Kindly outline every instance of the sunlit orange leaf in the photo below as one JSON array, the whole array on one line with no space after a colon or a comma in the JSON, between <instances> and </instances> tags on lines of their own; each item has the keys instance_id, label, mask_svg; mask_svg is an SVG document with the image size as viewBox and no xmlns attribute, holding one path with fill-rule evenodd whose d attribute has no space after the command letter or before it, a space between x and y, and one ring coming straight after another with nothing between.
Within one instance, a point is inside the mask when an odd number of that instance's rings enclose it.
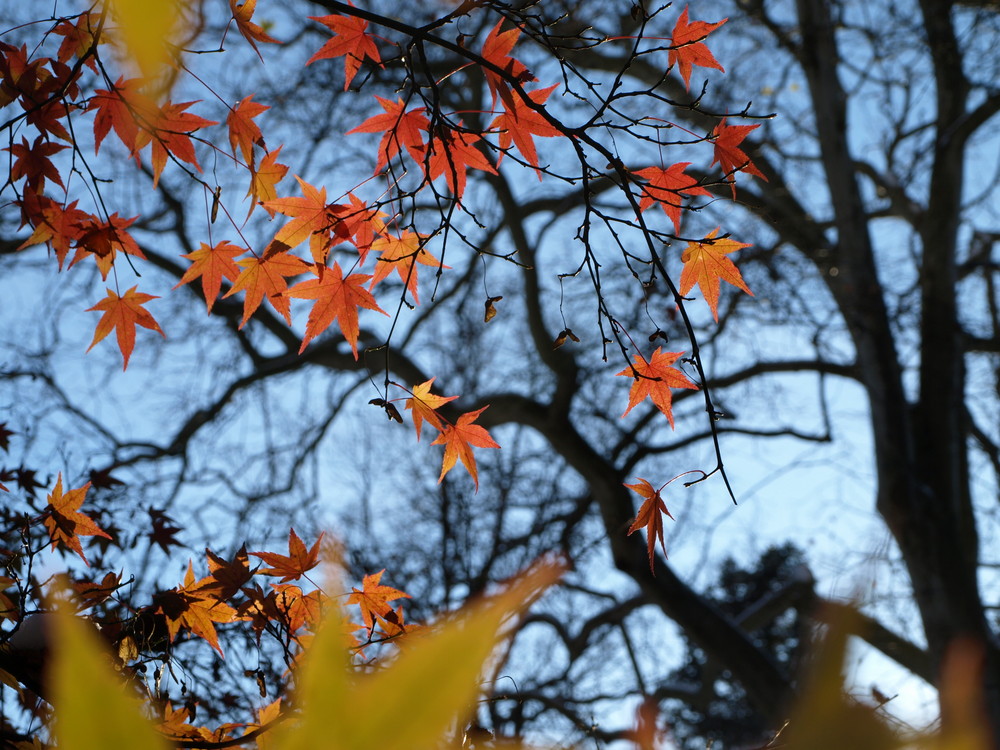
<instances>
[{"instance_id":1,"label":"sunlit orange leaf","mask_svg":"<svg viewBox=\"0 0 1000 750\"><path fill-rule=\"evenodd\" d=\"M426 237L406 229L401 235L385 235L374 241L371 246L371 250L379 254L370 286L372 288L395 271L404 282L413 298L415 303L419 304L417 289L418 276L416 263L446 269L450 267L443 265L422 246Z\"/></svg>"},{"instance_id":2,"label":"sunlit orange leaf","mask_svg":"<svg viewBox=\"0 0 1000 750\"><path fill-rule=\"evenodd\" d=\"M87 351L91 349L108 335L112 330L116 330L118 344L123 356L124 362L123 370L126 368L135 343L135 327L138 325L165 335L152 315L141 306L158 297L143 293L137 293L135 285L120 297L111 289L107 288L107 297L86 311L101 311L103 314L97 325L94 337Z\"/></svg>"},{"instance_id":3,"label":"sunlit orange leaf","mask_svg":"<svg viewBox=\"0 0 1000 750\"><path fill-rule=\"evenodd\" d=\"M633 377L634 381L630 391L628 406L622 416L626 416L634 407L649 397L657 407L668 419L672 428L674 423L671 407L672 402L670 387L695 389L699 388L679 370L672 365L684 352L662 352L659 346L648 362L639 354L634 355L634 364L615 375Z\"/></svg>"},{"instance_id":4,"label":"sunlit orange leaf","mask_svg":"<svg viewBox=\"0 0 1000 750\"><path fill-rule=\"evenodd\" d=\"M230 9L239 31L250 44L261 60L263 59L255 42L270 43L280 43L280 41L267 34L261 26L251 20L255 10L257 0L246 0L241 4L237 4L237 0L229 0Z\"/></svg>"},{"instance_id":5,"label":"sunlit orange leaf","mask_svg":"<svg viewBox=\"0 0 1000 750\"><path fill-rule=\"evenodd\" d=\"M212 247L202 242L200 248L192 253L181 256L193 261L173 289L201 278L208 313L210 313L219 294L223 277L232 282L238 277L240 272L233 258L247 252L247 248L236 246L223 240Z\"/></svg>"},{"instance_id":6,"label":"sunlit orange leaf","mask_svg":"<svg viewBox=\"0 0 1000 750\"><path fill-rule=\"evenodd\" d=\"M218 635L213 623L228 623L234 621L236 614L235 610L210 593L206 595L203 588L213 580L208 578L195 581L193 565L189 560L189 566L182 586L157 598L157 611L165 616L170 639L174 640L182 627L205 640L221 655L224 655L218 641Z\"/></svg>"},{"instance_id":7,"label":"sunlit orange leaf","mask_svg":"<svg viewBox=\"0 0 1000 750\"><path fill-rule=\"evenodd\" d=\"M226 121L229 131L229 140L235 156L238 147L247 165L252 166L254 161L253 156L254 145L264 146L263 135L258 125L252 119L267 110L269 106L252 101L253 94L242 99L236 107L231 109Z\"/></svg>"},{"instance_id":8,"label":"sunlit orange leaf","mask_svg":"<svg viewBox=\"0 0 1000 750\"><path fill-rule=\"evenodd\" d=\"M348 89L365 57L376 63L381 63L380 54L373 38L367 33L368 21L357 17L340 15L328 15L323 17L308 17L327 26L334 35L307 61L306 66L317 60L345 56L345 80L344 91Z\"/></svg>"},{"instance_id":9,"label":"sunlit orange leaf","mask_svg":"<svg viewBox=\"0 0 1000 750\"><path fill-rule=\"evenodd\" d=\"M445 449L439 482L443 480L444 476L452 469L459 458L473 479L478 492L478 478L476 462L471 447L492 448L501 448L484 428L472 423L489 407L484 407L476 411L462 414L455 425L445 424L441 433L430 445L445 445Z\"/></svg>"},{"instance_id":10,"label":"sunlit orange leaf","mask_svg":"<svg viewBox=\"0 0 1000 750\"><path fill-rule=\"evenodd\" d=\"M642 528L646 528L648 554L651 573L654 569L654 550L658 539L665 558L666 553L663 535L663 515L674 519L666 507L659 490L653 488L647 480L638 477L636 484L625 484L624 486L638 493L644 500L636 517L628 531L628 536Z\"/></svg>"},{"instance_id":11,"label":"sunlit orange leaf","mask_svg":"<svg viewBox=\"0 0 1000 750\"><path fill-rule=\"evenodd\" d=\"M258 204L264 205L265 209L273 219L276 210L267 207L267 202L277 199L276 184L284 178L288 171L288 166L275 162L281 150L280 147L268 153L263 157L258 167L251 166L251 183L247 195L253 198L248 216Z\"/></svg>"},{"instance_id":12,"label":"sunlit orange leaf","mask_svg":"<svg viewBox=\"0 0 1000 750\"><path fill-rule=\"evenodd\" d=\"M668 53L668 63L671 67L677 64L687 89L690 89L690 78L693 65L712 68L724 72L724 68L719 64L707 47L702 41L713 31L725 23L728 19L713 23L698 21L688 23L688 7L686 6L676 23L672 33L671 48Z\"/></svg>"},{"instance_id":13,"label":"sunlit orange leaf","mask_svg":"<svg viewBox=\"0 0 1000 750\"><path fill-rule=\"evenodd\" d=\"M76 552L89 567L89 563L82 550L80 536L98 536L111 539L110 535L103 531L88 515L78 512L91 485L89 482L79 488L63 493L61 472L53 491L49 494L44 523L48 530L52 548L60 544Z\"/></svg>"},{"instance_id":14,"label":"sunlit orange leaf","mask_svg":"<svg viewBox=\"0 0 1000 750\"><path fill-rule=\"evenodd\" d=\"M287 556L269 552L251 552L250 554L259 558L271 567L263 569L257 572L266 575L282 576L280 583L298 579L304 576L306 572L319 565L319 551L324 534L321 533L311 548L307 550L304 544L291 528L288 541L289 552Z\"/></svg>"},{"instance_id":15,"label":"sunlit orange leaf","mask_svg":"<svg viewBox=\"0 0 1000 750\"><path fill-rule=\"evenodd\" d=\"M291 323L289 299L284 294L288 288L285 278L302 274L309 270L309 265L301 259L280 249L273 252L266 252L264 256L244 259L236 262L243 270L223 298L231 296L241 291L245 291L244 310L240 328L244 326L266 296L270 304L284 317L287 322Z\"/></svg>"},{"instance_id":16,"label":"sunlit orange leaf","mask_svg":"<svg viewBox=\"0 0 1000 750\"><path fill-rule=\"evenodd\" d=\"M720 290L720 279L753 296L753 294L744 281L738 269L726 255L739 249L752 246L729 239L715 239L721 229L717 227L701 241L689 243L682 255L684 266L680 280L680 294L685 295L697 283L717 322L718 319L717 307Z\"/></svg>"},{"instance_id":17,"label":"sunlit orange leaf","mask_svg":"<svg viewBox=\"0 0 1000 750\"><path fill-rule=\"evenodd\" d=\"M387 315L379 306L370 292L362 286L372 277L366 274L352 274L344 278L339 264L335 262L332 267L318 266L313 269L319 276L299 283L286 292L287 297L316 300L310 313L305 333L299 352L303 351L312 339L324 331L336 320L356 359L358 358L357 345L359 331L358 308L369 309Z\"/></svg>"},{"instance_id":18,"label":"sunlit orange leaf","mask_svg":"<svg viewBox=\"0 0 1000 750\"><path fill-rule=\"evenodd\" d=\"M374 629L376 618L392 621L396 619L395 613L388 602L401 598L410 598L408 594L391 587L380 584L380 580L385 571L385 569L377 573L364 575L362 591L352 587L352 593L349 597L347 603L359 605L366 629Z\"/></svg>"},{"instance_id":19,"label":"sunlit orange leaf","mask_svg":"<svg viewBox=\"0 0 1000 750\"><path fill-rule=\"evenodd\" d=\"M445 397L431 394L430 390L435 378L431 379L413 387L411 397L406 400L405 409L412 410L412 418L418 441L420 440L422 423L426 421L438 430L442 430L442 422L436 410L445 404L458 398L458 396Z\"/></svg>"}]
</instances>

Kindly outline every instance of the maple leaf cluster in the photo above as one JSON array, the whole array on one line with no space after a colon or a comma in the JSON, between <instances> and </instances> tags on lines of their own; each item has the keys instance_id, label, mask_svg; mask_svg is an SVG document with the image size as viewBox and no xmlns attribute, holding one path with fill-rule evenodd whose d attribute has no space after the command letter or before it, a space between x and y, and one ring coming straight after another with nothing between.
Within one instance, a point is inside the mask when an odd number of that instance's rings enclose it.
<instances>
[{"instance_id":1,"label":"maple leaf cluster","mask_svg":"<svg viewBox=\"0 0 1000 750\"><path fill-rule=\"evenodd\" d=\"M690 174L691 160L630 167L588 135L588 127L562 122L554 102L560 83L542 84L515 52L524 29L502 16L485 34L481 46L451 45L465 60L453 74L473 65L486 85L482 112L444 112L414 82L393 99L374 96L376 111L345 134L375 136L373 181L333 191L294 175L297 191L287 190L290 167L279 162L283 145L268 143L262 127L270 107L249 93L212 114L203 100L175 101L150 78L113 74L101 46L120 33L102 12L91 11L52 21L50 37L59 49L0 42L0 108L11 106L9 152L11 201L30 234L19 246L47 245L60 271L94 259L105 294L85 311L101 313L88 351L113 333L127 370L141 328L167 336L147 305L160 298L120 280L147 256L136 236L141 218L110 211L95 177L88 186L96 197L91 210L69 195L68 157L85 161L75 138L80 118L91 118L95 157L112 158L115 149L150 172L153 190L175 175L200 187L211 201L206 226L223 217L237 239L210 239L182 256L187 262L173 289L199 281L207 313L214 313L217 301L242 296L241 329L266 305L292 326L292 299L309 303L299 354L335 325L357 361L363 348L361 316L389 315L380 303L385 289L401 290L396 309L421 305L420 267L449 271L435 245L454 212L465 212L470 174L525 167L540 180L555 174L537 139L605 154L633 209L627 220L650 233L648 208L659 206L674 232L655 235L676 239L693 202L727 190L736 198L736 173L767 179L748 156L744 142L757 125L731 125L724 117L700 142L713 145L711 168L718 164L722 176ZM126 653L137 652L158 632L168 644L186 634L206 641L221 654L216 627L246 621L259 637L277 627L293 638L313 626L327 602L319 587L303 588L302 579L318 563L319 539L309 548L292 531L287 555L242 550L230 561L208 552L208 576L197 578L192 560L182 583L136 613L142 631L120 636ZM331 34L305 65L343 61L345 91L362 89L369 73L390 65L410 65L406 49L348 5L327 16L310 17ZM439 482L460 462L479 489L475 450L500 447L478 421L488 406L462 413L447 405L458 397L432 394L433 377L407 391L405 410L410 412L418 442L424 425L437 433L429 445L444 447ZM752 295L730 255L747 246L718 228L682 250L675 303L697 286L717 321L721 281ZM649 400L673 428L672 389L696 389L701 385L674 365L685 353L656 350L647 357L626 332L621 347L628 366L616 374L633 378L623 417ZM50 546L84 556L81 537L105 542L114 536L80 510L89 490L111 475L63 492L61 473L41 516ZM704 41L727 21L691 21L686 7L675 23L665 54L689 90L694 67L723 70ZM406 595L380 583L381 573L369 575L347 600L358 608L369 640L378 626L386 638L404 632L402 614L388 603ZM646 527L651 569L656 538L663 548L663 500L646 479L629 486L645 499L629 533ZM258 0L230 0L231 24L262 61L261 45L279 43L255 17ZM249 203L245 220L238 221L214 176L203 173L206 155L241 174ZM437 230L425 232L398 207L423 189L448 207ZM168 551L182 530L161 510L150 509L150 542ZM258 206L276 221L273 236L260 246L245 240L243 229ZM34 498L35 471L22 467L0 471L0 479ZM182 727L192 716L167 707L164 723ZM400 422L402 417L386 393L374 401ZM567 327L557 342L580 341ZM254 575L279 577L265 586L253 581ZM0 449L12 434L0 423ZM175 71L188 72L178 48ZM475 4L454 14L490 11ZM250 570L248 554L268 567ZM99 588L114 593L120 578ZM497 314L489 297L486 322ZM688 359L702 375L697 354ZM364 196L378 184L378 198Z\"/></svg>"}]
</instances>

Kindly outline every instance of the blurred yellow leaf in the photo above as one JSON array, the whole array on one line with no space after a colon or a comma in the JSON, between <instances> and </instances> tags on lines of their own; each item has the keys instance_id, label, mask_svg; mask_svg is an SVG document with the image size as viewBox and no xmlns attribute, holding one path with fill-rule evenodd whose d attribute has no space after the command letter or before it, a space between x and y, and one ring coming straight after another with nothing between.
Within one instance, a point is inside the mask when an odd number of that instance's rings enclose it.
<instances>
[{"instance_id":1,"label":"blurred yellow leaf","mask_svg":"<svg viewBox=\"0 0 1000 750\"><path fill-rule=\"evenodd\" d=\"M354 750L361 748L384 750L418 750L441 747L443 738L471 713L479 688L479 680L484 665L497 643L499 630L507 619L523 612L540 593L560 576L564 568L555 562L538 565L511 583L503 592L480 602L439 626L407 637L400 654L390 665L370 675L354 676L350 673L339 615L331 613L307 654L299 677L298 702L302 707L301 716L284 727L274 746L279 750Z\"/></svg>"},{"instance_id":2,"label":"blurred yellow leaf","mask_svg":"<svg viewBox=\"0 0 1000 750\"><path fill-rule=\"evenodd\" d=\"M168 34L175 29L180 15L178 0L109 0L121 39L143 75L149 79L156 79L168 59Z\"/></svg>"},{"instance_id":3,"label":"blurred yellow leaf","mask_svg":"<svg viewBox=\"0 0 1000 750\"><path fill-rule=\"evenodd\" d=\"M49 677L56 718L54 730L59 750L93 750L97 748L114 748L118 750L165 750L170 746L143 716L140 703L114 672L110 664L110 656L92 626L63 607L59 607L55 616L54 665Z\"/></svg>"}]
</instances>

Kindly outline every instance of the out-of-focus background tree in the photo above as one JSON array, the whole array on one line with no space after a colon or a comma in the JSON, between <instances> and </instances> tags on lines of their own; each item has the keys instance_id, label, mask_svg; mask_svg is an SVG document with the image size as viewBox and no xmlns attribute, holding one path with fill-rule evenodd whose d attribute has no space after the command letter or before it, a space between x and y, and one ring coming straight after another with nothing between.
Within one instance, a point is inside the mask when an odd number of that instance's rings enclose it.
<instances>
[{"instance_id":1,"label":"out-of-focus background tree","mask_svg":"<svg viewBox=\"0 0 1000 750\"><path fill-rule=\"evenodd\" d=\"M587 106L617 85L638 93L615 104L636 123L659 126L667 165L674 145L702 141L724 115L777 113L742 144L767 181L738 176L735 204L728 184L715 184L685 217L679 236L699 239L718 226L750 244L737 259L754 298L724 288L716 324L700 300L689 305L718 416L716 431L739 505L734 508L719 474L689 488L676 481L663 493L676 522L651 574L643 535L626 536L638 499L623 483L715 468L715 450L701 392L674 393L676 432L648 405L621 419L631 379L610 377L626 366L598 309L601 299L624 329L674 352L691 348L664 279L641 269L646 285L603 271L636 229L596 219L620 214L624 201L613 176L539 182L508 160L495 175L470 171L465 210L448 216L455 249L466 241L480 253L448 251L449 273L420 288L425 304L400 316L393 352L367 351L357 364L339 336L324 337L298 357L301 331L264 309L242 331L240 303L220 299L211 318L169 300L172 335L136 357L124 378L115 351L95 349L79 371L62 366L89 336L69 300L92 297L95 275L55 275L43 249L12 252L26 237L15 212L4 210L0 397L7 422L22 433L13 464L86 466L124 482L102 489L105 518L127 537L122 508L169 527L172 519L185 530L175 540L194 551L255 539L261 549L295 528L329 527L344 541L359 572L386 567L418 604L412 618L454 607L552 549L564 552L576 567L546 606L526 618L477 720L488 732L608 743L629 729L632 703L653 695L683 747L754 745L781 726L809 637L843 598L850 595L866 613L860 641L899 668L878 688L889 696L912 681L935 685L950 643L968 635L985 645L984 692L993 727L1000 727L1000 650L997 639L997 503L1000 466L1000 211L997 112L1000 107L1000 9L987 2L702 2L689 9L699 20L728 20L711 38L726 74L696 67L689 92L662 56L630 54L633 34L668 37L681 7L556 0L540 4L483 2L526 30L517 50L540 81L562 81L547 103L570 124L595 116ZM342 136L365 118L371 93L394 99L400 68L365 65L346 93L339 61L302 65L329 34L306 17L336 11L333 3L301 1L257 7L284 43L261 66L251 50L219 70L211 88L229 102L255 92L294 172L316 185L333 173L367 178L377 136ZM459 395L462 412L490 405L480 419L504 448L478 457L480 490L453 472L438 486L439 467L368 399L383 397L387 362L391 379L411 386L436 373L435 392ZM133 228L152 264L176 281L200 238L207 206L182 175L165 174L154 192L149 173L122 171L106 194L147 217ZM433 90L446 108L479 127L491 93L471 68L458 85ZM181 550L143 536L129 553L151 586ZM554 174L572 174L572 146L538 138L540 163ZM392 12L417 27L442 11L430 2ZM480 39L496 16L472 12L461 31ZM260 245L274 230L260 210L244 233ZM426 72L454 68L445 51L430 49ZM413 220L437 208L424 197L399 209ZM682 240L663 249L668 271L679 273ZM708 146L690 172L711 183ZM386 329L362 327L363 346L381 345ZM484 300L500 297L494 322L483 323ZM581 339L553 349L553 341L567 328ZM665 233L672 225L650 210L648 223ZM628 165L644 155L613 152Z\"/></svg>"}]
</instances>

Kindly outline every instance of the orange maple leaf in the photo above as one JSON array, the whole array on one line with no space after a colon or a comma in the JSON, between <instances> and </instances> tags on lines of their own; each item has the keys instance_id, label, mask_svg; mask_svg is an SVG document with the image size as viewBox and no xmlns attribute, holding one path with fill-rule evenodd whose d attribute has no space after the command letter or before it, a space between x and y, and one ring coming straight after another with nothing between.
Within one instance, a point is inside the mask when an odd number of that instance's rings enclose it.
<instances>
[{"instance_id":1,"label":"orange maple leaf","mask_svg":"<svg viewBox=\"0 0 1000 750\"><path fill-rule=\"evenodd\" d=\"M229 138L232 150L235 156L238 147L247 165L252 167L254 162L253 151L255 144L264 147L263 135L259 127L252 119L271 107L252 101L253 95L251 94L240 101L236 107L231 109L226 121L229 132Z\"/></svg>"},{"instance_id":2,"label":"orange maple leaf","mask_svg":"<svg viewBox=\"0 0 1000 750\"><path fill-rule=\"evenodd\" d=\"M712 194L684 171L691 162L675 163L666 169L651 166L633 173L649 182L643 188L643 193L640 204L640 210L644 211L655 202L659 204L663 211L673 221L675 234L680 232L680 217L682 205L682 194L710 196Z\"/></svg>"},{"instance_id":3,"label":"orange maple leaf","mask_svg":"<svg viewBox=\"0 0 1000 750\"><path fill-rule=\"evenodd\" d=\"M445 404L458 398L458 396L445 397L431 394L430 390L435 378L431 379L413 387L411 392L412 396L405 403L405 409L412 410L412 418L418 440L420 440L422 423L426 421L440 431L442 427L441 417L437 414L436 410Z\"/></svg>"},{"instance_id":4,"label":"orange maple leaf","mask_svg":"<svg viewBox=\"0 0 1000 750\"><path fill-rule=\"evenodd\" d=\"M716 239L721 227L717 227L701 241L690 242L681 257L684 264L680 281L680 294L684 295L697 283L713 314L714 319L718 321L717 307L720 290L720 279L753 296L752 292L745 283L737 267L726 255L739 249L752 246L728 238Z\"/></svg>"},{"instance_id":5,"label":"orange maple leaf","mask_svg":"<svg viewBox=\"0 0 1000 750\"><path fill-rule=\"evenodd\" d=\"M415 161L422 162L424 150L423 133L429 126L429 120L424 114L425 108L421 107L406 112L404 102L400 98L395 102L376 96L386 113L372 116L345 134L384 132L378 147L378 157L374 173L378 174L403 146Z\"/></svg>"},{"instance_id":6,"label":"orange maple leaf","mask_svg":"<svg viewBox=\"0 0 1000 750\"><path fill-rule=\"evenodd\" d=\"M181 256L193 261L173 289L201 278L208 313L210 313L219 294L223 276L231 282L238 278L240 271L233 258L249 251L247 249L222 241L211 247L205 243L201 243L199 250Z\"/></svg>"},{"instance_id":7,"label":"orange maple leaf","mask_svg":"<svg viewBox=\"0 0 1000 750\"><path fill-rule=\"evenodd\" d=\"M323 17L308 17L327 26L334 35L307 61L306 66L317 60L345 56L345 80L344 91L348 89L365 57L381 65L381 58L373 38L367 33L368 21L357 17L338 15L328 15Z\"/></svg>"},{"instance_id":8,"label":"orange maple leaf","mask_svg":"<svg viewBox=\"0 0 1000 750\"><path fill-rule=\"evenodd\" d=\"M282 198L267 201L264 205L270 211L276 211L293 218L275 234L275 241L293 248L308 238L310 242L310 249L314 262L322 264L336 237L346 239L349 235L333 209L341 206L326 204L326 188L317 189L296 175L295 178L303 191L303 196Z\"/></svg>"},{"instance_id":9,"label":"orange maple leaf","mask_svg":"<svg viewBox=\"0 0 1000 750\"><path fill-rule=\"evenodd\" d=\"M494 119L490 126L490 130L499 130L499 145L502 152L498 158L498 165L513 142L527 163L534 167L540 181L542 178L533 136L556 137L564 135L542 116L519 98L506 107L505 112ZM554 84L549 87L529 92L528 96L534 104L543 105L558 85Z\"/></svg>"},{"instance_id":10,"label":"orange maple leaf","mask_svg":"<svg viewBox=\"0 0 1000 750\"><path fill-rule=\"evenodd\" d=\"M253 198L247 218L258 204L264 205L267 212L273 218L276 210L267 207L267 202L277 199L276 184L282 180L287 173L288 166L275 162L282 148L280 145L276 150L267 153L262 159L258 167L251 166L251 183L247 195Z\"/></svg>"},{"instance_id":11,"label":"orange maple leaf","mask_svg":"<svg viewBox=\"0 0 1000 750\"><path fill-rule=\"evenodd\" d=\"M371 244L371 250L379 254L369 288L373 288L395 270L406 285L416 304L420 304L417 289L418 275L416 263L422 264L444 269L451 267L444 265L422 246L427 237L406 229L401 235L381 236Z\"/></svg>"},{"instance_id":12,"label":"orange maple leaf","mask_svg":"<svg viewBox=\"0 0 1000 750\"><path fill-rule=\"evenodd\" d=\"M439 484L445 475L454 467L459 458L474 481L477 492L478 490L478 478L476 462L472 450L472 446L484 448L501 448L483 427L473 424L478 417L488 407L484 407L476 411L462 414L455 425L445 424L442 431L430 445L445 445L441 474L439 478Z\"/></svg>"},{"instance_id":13,"label":"orange maple leaf","mask_svg":"<svg viewBox=\"0 0 1000 750\"><path fill-rule=\"evenodd\" d=\"M352 587L352 593L348 599L348 604L358 604L364 621L365 627L370 630L374 629L376 618L398 623L398 618L388 602L402 598L411 598L408 594L388 586L380 585L380 580L386 569L384 569L377 573L364 575L362 590Z\"/></svg>"},{"instance_id":14,"label":"orange maple leaf","mask_svg":"<svg viewBox=\"0 0 1000 750\"><path fill-rule=\"evenodd\" d=\"M321 533L311 548L307 550L303 542L295 533L294 529L290 529L288 546L290 552L287 556L269 552L251 552L250 554L259 558L271 567L258 571L265 575L282 576L280 583L300 579L306 572L319 565L319 556L320 546L325 533Z\"/></svg>"},{"instance_id":15,"label":"orange maple leaf","mask_svg":"<svg viewBox=\"0 0 1000 750\"><path fill-rule=\"evenodd\" d=\"M230 623L236 618L236 611L212 593L204 593L212 583L211 577L195 581L192 563L189 559L189 566L186 573L183 585L171 591L161 593L153 598L156 605L155 611L164 615L170 639L172 642L182 627L205 640L222 656L223 652L219 644L217 632L213 623Z\"/></svg>"},{"instance_id":16,"label":"orange maple leaf","mask_svg":"<svg viewBox=\"0 0 1000 750\"><path fill-rule=\"evenodd\" d=\"M344 278L339 264L335 262L332 267L318 266L312 267L318 278L306 280L294 286L285 293L289 297L316 300L307 322L306 331L299 352L303 351L311 340L325 330L336 320L356 359L358 358L357 343L359 335L358 309L362 307L388 315L377 303L371 293L361 286L372 277L366 274L352 274Z\"/></svg>"},{"instance_id":17,"label":"orange maple leaf","mask_svg":"<svg viewBox=\"0 0 1000 750\"><path fill-rule=\"evenodd\" d=\"M83 226L90 218L89 214L77 208L78 200L65 206L45 196L27 191L24 196L22 208L34 226L31 236L19 246L18 250L45 242L56 255L60 271L72 243L77 241L84 232Z\"/></svg>"},{"instance_id":18,"label":"orange maple leaf","mask_svg":"<svg viewBox=\"0 0 1000 750\"><path fill-rule=\"evenodd\" d=\"M443 174L453 195L460 200L463 194L467 179L467 168L473 168L493 174L497 174L496 169L485 155L474 146L482 137L443 126L430 141L427 163L427 177L432 181Z\"/></svg>"},{"instance_id":19,"label":"orange maple leaf","mask_svg":"<svg viewBox=\"0 0 1000 750\"><path fill-rule=\"evenodd\" d=\"M750 132L760 124L735 126L726 125L725 117L714 129L712 135L714 139L714 157L711 165L719 163L726 174L725 178L731 185L733 197L735 200L735 172L740 171L756 176L767 182L766 176L759 171L746 154L738 147Z\"/></svg>"},{"instance_id":20,"label":"orange maple leaf","mask_svg":"<svg viewBox=\"0 0 1000 750\"><path fill-rule=\"evenodd\" d=\"M118 344L124 359L123 371L126 368L135 343L135 329L137 325L156 331L165 336L155 319L142 305L159 297L134 291L138 287L134 286L120 297L111 289L107 288L107 297L86 311L102 311L103 314L97 325L93 339L87 351L91 349L112 331L116 328Z\"/></svg>"},{"instance_id":21,"label":"orange maple leaf","mask_svg":"<svg viewBox=\"0 0 1000 750\"><path fill-rule=\"evenodd\" d=\"M690 89L690 78L693 65L712 68L725 72L724 68L719 64L710 51L702 42L710 33L725 23L728 19L715 23L697 21L688 23L688 9L687 5L674 26L672 37L672 45L668 53L668 64L672 66L678 64L686 89Z\"/></svg>"},{"instance_id":22,"label":"orange maple leaf","mask_svg":"<svg viewBox=\"0 0 1000 750\"><path fill-rule=\"evenodd\" d=\"M88 516L78 512L91 485L89 481L80 488L70 490L63 494L61 472L53 490L48 496L48 505L45 513L44 524L48 530L52 548L62 544L77 553L89 567L89 563L82 550L80 536L98 536L111 539L111 536L104 531Z\"/></svg>"},{"instance_id":23,"label":"orange maple leaf","mask_svg":"<svg viewBox=\"0 0 1000 750\"><path fill-rule=\"evenodd\" d=\"M646 528L647 542L650 570L654 570L653 557L656 542L658 538L665 557L666 553L663 536L663 514L673 519L660 495L663 488L656 490L646 479L638 478L636 484L625 484L624 486L636 492L643 497L644 501L635 519L628 530L628 536L642 528Z\"/></svg>"},{"instance_id":24,"label":"orange maple leaf","mask_svg":"<svg viewBox=\"0 0 1000 750\"><path fill-rule=\"evenodd\" d=\"M277 250L269 250L261 257L248 258L236 262L243 269L223 299L245 290L244 311L243 318L239 327L242 328L260 305L265 296L271 304L286 320L290 325L291 321L289 299L283 294L287 289L286 277L295 276L306 272L310 265L298 257L288 254L281 244Z\"/></svg>"},{"instance_id":25,"label":"orange maple leaf","mask_svg":"<svg viewBox=\"0 0 1000 750\"><path fill-rule=\"evenodd\" d=\"M241 4L237 6L237 0L229 0L231 11L239 31L249 43L262 61L264 61L255 42L270 43L281 43L280 41L267 34L262 27L250 20L254 13L257 0L246 0Z\"/></svg>"},{"instance_id":26,"label":"orange maple leaf","mask_svg":"<svg viewBox=\"0 0 1000 750\"><path fill-rule=\"evenodd\" d=\"M517 27L501 33L500 29L503 23L502 17L485 39L481 52L481 56L521 84L537 80L523 63L509 56L521 32ZM494 71L484 68L483 71L492 96L492 108L495 109L498 95L508 110L513 109L515 105L508 81Z\"/></svg>"},{"instance_id":27,"label":"orange maple leaf","mask_svg":"<svg viewBox=\"0 0 1000 750\"><path fill-rule=\"evenodd\" d=\"M684 352L662 352L659 346L648 362L639 354L634 355L634 363L615 375L620 376L630 376L635 379L630 390L628 407L622 416L626 416L632 409L648 397L667 418L673 429L674 423L671 406L672 402L670 387L695 389L699 387L691 381L679 370L672 365Z\"/></svg>"}]
</instances>

